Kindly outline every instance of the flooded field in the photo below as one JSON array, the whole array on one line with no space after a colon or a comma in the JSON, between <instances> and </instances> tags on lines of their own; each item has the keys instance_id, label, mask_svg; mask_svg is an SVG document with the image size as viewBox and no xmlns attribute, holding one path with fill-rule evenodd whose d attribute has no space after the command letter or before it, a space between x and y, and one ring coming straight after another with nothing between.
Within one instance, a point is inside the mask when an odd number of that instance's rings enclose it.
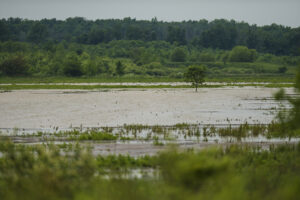
<instances>
[{"instance_id":1,"label":"flooded field","mask_svg":"<svg viewBox=\"0 0 300 200\"><path fill-rule=\"evenodd\" d=\"M135 89L87 90L22 90L0 93L0 130L2 136L9 137L13 142L32 145L52 142L59 145L74 144L79 142L82 146L91 146L95 155L116 155L120 154L133 156L154 155L158 152L165 149L171 144L176 145L183 149L201 149L216 145L225 147L232 144L243 144L267 148L271 145L278 145L288 143L296 143L300 139L286 138L276 139L268 135L268 130L273 128L268 126L281 108L280 103L274 100L273 96L277 89L261 87L227 87L223 88L203 88L196 92L192 89ZM293 88L286 89L288 94L293 94ZM107 135L101 136L102 133L108 133Z\"/></svg>"},{"instance_id":2,"label":"flooded field","mask_svg":"<svg viewBox=\"0 0 300 200\"><path fill-rule=\"evenodd\" d=\"M270 123L273 119L279 107L279 103L274 101L273 95L278 89L258 87L227 87L223 88L202 88L197 93L192 89L148 89L140 90L136 89L124 90L117 89L113 90L94 90L90 91L82 90L22 90L0 93L0 128L16 128L39 129L87 127L120 126L126 124L167 125L173 125L179 123L208 124L239 124L247 122L250 123ZM293 89L287 89L287 93L292 93Z\"/></svg>"}]
</instances>

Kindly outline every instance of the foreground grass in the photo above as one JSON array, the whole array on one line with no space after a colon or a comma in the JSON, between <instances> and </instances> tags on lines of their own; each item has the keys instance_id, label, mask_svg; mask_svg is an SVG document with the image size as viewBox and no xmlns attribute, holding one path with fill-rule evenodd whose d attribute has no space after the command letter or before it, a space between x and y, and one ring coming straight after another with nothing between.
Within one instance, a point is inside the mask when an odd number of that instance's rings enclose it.
<instances>
[{"instance_id":1,"label":"foreground grass","mask_svg":"<svg viewBox=\"0 0 300 200\"><path fill-rule=\"evenodd\" d=\"M0 199L7 199L118 199L173 199L273 199L297 199L300 194L300 145L285 145L276 147L272 146L267 150L246 146L231 146L224 149L219 148L207 149L200 152L189 151L183 152L173 148L168 151L153 157L146 157L134 158L127 156L93 156L88 148L82 148L77 145L62 148L57 145L52 144L32 146L14 144L9 141L0 141ZM122 175L131 173L131 169L150 169L157 171L158 176L138 179L133 179Z\"/></svg>"}]
</instances>

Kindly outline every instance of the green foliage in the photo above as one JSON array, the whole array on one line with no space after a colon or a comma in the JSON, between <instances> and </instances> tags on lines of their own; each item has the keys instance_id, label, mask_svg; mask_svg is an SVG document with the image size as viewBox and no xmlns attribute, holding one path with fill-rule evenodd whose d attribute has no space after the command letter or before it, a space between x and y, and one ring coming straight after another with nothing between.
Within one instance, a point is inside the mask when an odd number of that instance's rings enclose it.
<instances>
[{"instance_id":1,"label":"green foliage","mask_svg":"<svg viewBox=\"0 0 300 200\"><path fill-rule=\"evenodd\" d=\"M179 153L175 150L166 154L162 154L160 159L162 170L162 174L163 178L168 182L166 183L177 187L181 187L187 190L196 191L202 188L206 182L210 179L217 179L219 175L225 174L228 172L227 169L229 167L229 163L227 159L223 157L213 156L219 154L220 152L208 152L196 154L192 153Z\"/></svg>"},{"instance_id":2,"label":"green foliage","mask_svg":"<svg viewBox=\"0 0 300 200\"><path fill-rule=\"evenodd\" d=\"M228 50L232 49L234 46L245 45L249 48L254 49L260 52L281 55L300 55L299 46L300 28L295 28L287 27L275 24L264 26L250 25L244 22L237 22L233 20L217 19L210 22L206 20L193 21L191 20L179 22L171 22L139 20L130 18L118 19L96 20L90 20L80 17L76 17L63 20L52 19L32 20L16 18L0 19L0 41L24 41L38 43L44 43L48 41L52 41L63 42L63 41L94 45L107 43L112 41L125 40L154 41L164 41L172 44L185 45L187 44L192 47L199 48L208 48ZM116 49L118 55L124 55L129 54L123 49Z\"/></svg>"},{"instance_id":3,"label":"green foliage","mask_svg":"<svg viewBox=\"0 0 300 200\"><path fill-rule=\"evenodd\" d=\"M99 63L94 60L91 60L89 59L87 60L82 63L83 73L84 74L86 74L88 76L94 76L102 72L102 67Z\"/></svg>"},{"instance_id":4,"label":"green foliage","mask_svg":"<svg viewBox=\"0 0 300 200\"><path fill-rule=\"evenodd\" d=\"M76 190L86 188L91 182L96 169L96 164L90 152L82 150L78 147L73 155L67 154L63 157L60 153L60 150L57 146L53 145L46 147L41 145L34 147L16 146L12 143L8 142L5 143L1 142L0 147L2 155L0 159L0 183L1 187L0 196L1 199L58 199L56 198L67 199L74 197Z\"/></svg>"},{"instance_id":5,"label":"green foliage","mask_svg":"<svg viewBox=\"0 0 300 200\"><path fill-rule=\"evenodd\" d=\"M7 26L4 22L0 21L0 41L4 41L8 39L9 37L9 31Z\"/></svg>"},{"instance_id":6,"label":"green foliage","mask_svg":"<svg viewBox=\"0 0 300 200\"><path fill-rule=\"evenodd\" d=\"M77 55L75 54L72 54L68 55L64 63L64 70L63 68L64 75L69 76L80 76L84 73L82 73L82 68L81 63Z\"/></svg>"},{"instance_id":7,"label":"green foliage","mask_svg":"<svg viewBox=\"0 0 300 200\"><path fill-rule=\"evenodd\" d=\"M28 33L28 40L32 42L37 43L45 42L45 40L47 36L48 33L46 25L43 24L39 22L38 22L34 24L31 28Z\"/></svg>"},{"instance_id":8,"label":"green foliage","mask_svg":"<svg viewBox=\"0 0 300 200\"><path fill-rule=\"evenodd\" d=\"M227 52L223 53L225 54L222 54L221 58L224 64L225 66L226 64L226 63L229 59L229 55L231 55Z\"/></svg>"},{"instance_id":9,"label":"green foliage","mask_svg":"<svg viewBox=\"0 0 300 200\"><path fill-rule=\"evenodd\" d=\"M215 60L215 54L211 52L207 51L208 52L202 52L199 57L199 60L202 62L214 62Z\"/></svg>"},{"instance_id":10,"label":"green foliage","mask_svg":"<svg viewBox=\"0 0 300 200\"><path fill-rule=\"evenodd\" d=\"M186 41L185 30L178 27L169 26L168 29L167 37L166 40L171 43L175 43L175 42L179 44L180 45L185 45L186 43Z\"/></svg>"},{"instance_id":11,"label":"green foliage","mask_svg":"<svg viewBox=\"0 0 300 200\"><path fill-rule=\"evenodd\" d=\"M207 48L222 49L230 49L235 46L239 44L240 43L236 43L236 40L238 35L237 28L234 24L233 21L230 22L223 19L219 20L217 20L213 21L212 26L208 29L204 30L199 37L197 42L199 46Z\"/></svg>"},{"instance_id":12,"label":"green foliage","mask_svg":"<svg viewBox=\"0 0 300 200\"><path fill-rule=\"evenodd\" d=\"M298 69L298 73L296 78L295 89L296 95L292 96L290 96L286 94L284 89L280 89L275 95L275 98L280 101L287 101L290 103L291 107L290 109L287 109L283 107L283 111L279 112L277 117L281 124L277 134L283 137L286 136L292 137L293 136L299 136L300 134L300 96L299 98L300 90L300 66Z\"/></svg>"},{"instance_id":13,"label":"green foliage","mask_svg":"<svg viewBox=\"0 0 300 200\"><path fill-rule=\"evenodd\" d=\"M120 40L98 45L84 45L68 42L64 42L57 44L50 42L43 44L36 44L20 42L0 42L0 63L18 55L22 55L27 64L28 70L28 75L35 77L58 76L95 77L120 79L116 71L116 65L119 60L124 68L124 73L121 77L134 79L140 77L149 78L162 77L166 80L172 78L178 81L183 78L183 75L189 65L200 65L202 64L207 66L207 77L216 78L223 78L230 77L231 81L238 80L256 79L263 76L267 79L270 75L277 79L287 79L292 78L296 73L295 67L296 63L300 62L300 58L292 56L279 56L259 54L259 58L257 62L242 62L237 63L233 62L229 62L229 51L206 49L199 49L188 46L183 46L179 47L163 41L148 42L138 41L124 41ZM278 69L283 66L287 68L286 72L282 74L278 74ZM7 75L1 70L0 75Z\"/></svg>"},{"instance_id":14,"label":"green foliage","mask_svg":"<svg viewBox=\"0 0 300 200\"><path fill-rule=\"evenodd\" d=\"M179 47L178 47L175 49L174 50L171 55L171 61L174 62L185 62L186 58L186 53L184 49Z\"/></svg>"},{"instance_id":15,"label":"green foliage","mask_svg":"<svg viewBox=\"0 0 300 200\"><path fill-rule=\"evenodd\" d=\"M194 87L196 88L196 93L197 91L198 86L204 82L205 73L206 69L206 67L202 65L203 66L189 66L186 73L185 72L185 77L186 81L191 82Z\"/></svg>"},{"instance_id":16,"label":"green foliage","mask_svg":"<svg viewBox=\"0 0 300 200\"><path fill-rule=\"evenodd\" d=\"M287 67L283 66L285 67L279 67L278 69L278 73L285 73L287 71Z\"/></svg>"},{"instance_id":17,"label":"green foliage","mask_svg":"<svg viewBox=\"0 0 300 200\"><path fill-rule=\"evenodd\" d=\"M15 55L17 56L12 56L7 58L1 63L0 67L0 71L6 75L11 76L24 75L28 75L29 66L24 56L20 55Z\"/></svg>"},{"instance_id":18,"label":"green foliage","mask_svg":"<svg viewBox=\"0 0 300 200\"><path fill-rule=\"evenodd\" d=\"M120 60L119 62L118 60L118 62L116 64L116 73L119 77L120 76L124 75L125 71L124 73L125 67Z\"/></svg>"},{"instance_id":19,"label":"green foliage","mask_svg":"<svg viewBox=\"0 0 300 200\"><path fill-rule=\"evenodd\" d=\"M229 60L232 62L254 62L256 58L256 50L252 49L248 49L247 47L243 46L235 46L230 53Z\"/></svg>"},{"instance_id":20,"label":"green foliage","mask_svg":"<svg viewBox=\"0 0 300 200\"><path fill-rule=\"evenodd\" d=\"M115 171L118 170L124 170L132 168L139 168L137 167L148 168L152 167L154 168L156 167L158 163L157 158L156 156L143 156L135 158L132 157L128 155L110 155L106 156L97 156L96 158L97 162L97 166L100 168L108 168Z\"/></svg>"},{"instance_id":21,"label":"green foliage","mask_svg":"<svg viewBox=\"0 0 300 200\"><path fill-rule=\"evenodd\" d=\"M74 138L74 139L81 140L116 140L117 138L117 136L115 136L109 133L105 133L92 131L90 132L88 132L80 133L79 136Z\"/></svg>"},{"instance_id":22,"label":"green foliage","mask_svg":"<svg viewBox=\"0 0 300 200\"><path fill-rule=\"evenodd\" d=\"M179 151L173 148L156 156L144 156L136 158L125 155L93 156L90 148L84 148L77 145L56 145L52 144L38 145L17 145L9 141L0 140L0 183L1 187L0 194L1 199L84 199L141 199L160 199L164 200L175 199L271 199L298 199L300 183L298 177L300 170L300 145L289 145L271 146L266 150L255 147L234 145L223 148L206 149L199 152L193 151ZM140 179L129 177L134 169L146 170L151 169L157 172L156 176L147 176Z\"/></svg>"}]
</instances>

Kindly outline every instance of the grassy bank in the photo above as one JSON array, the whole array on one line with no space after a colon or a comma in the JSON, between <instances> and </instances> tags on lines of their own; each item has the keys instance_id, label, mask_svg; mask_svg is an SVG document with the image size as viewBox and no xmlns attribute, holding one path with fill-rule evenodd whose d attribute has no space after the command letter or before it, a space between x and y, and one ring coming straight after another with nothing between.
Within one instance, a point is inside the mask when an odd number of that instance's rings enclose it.
<instances>
[{"instance_id":1,"label":"grassy bank","mask_svg":"<svg viewBox=\"0 0 300 200\"><path fill-rule=\"evenodd\" d=\"M148 83L155 82L180 82L184 81L183 79L164 77L149 77L145 76L123 77L103 77L99 76L101 77L1 77L0 80L0 84L11 83L115 83L134 82L132 83L139 82L144 82Z\"/></svg>"},{"instance_id":2,"label":"grassy bank","mask_svg":"<svg viewBox=\"0 0 300 200\"><path fill-rule=\"evenodd\" d=\"M107 89L149 89L180 88L192 88L192 86L186 85L117 85L119 84L113 85L33 85L19 85L14 84L10 85L0 85L0 91L21 90L47 89L69 89L86 90ZM229 84L221 85L204 85L198 87L201 88L210 88L231 87L244 87L248 86L257 87L281 88L289 87L293 87L295 85L291 83L275 83L261 84L253 83L245 84L241 84L227 83Z\"/></svg>"},{"instance_id":3,"label":"grassy bank","mask_svg":"<svg viewBox=\"0 0 300 200\"><path fill-rule=\"evenodd\" d=\"M143 82L147 83L168 82L184 82L183 78L158 77L144 76L140 76L136 75L137 76L110 77L101 76L93 77L58 77L60 76L54 77L0 77L0 84L28 83L123 83L130 82L134 83ZM241 74L237 75L233 74L229 75L216 76L208 75L205 82L234 82L232 83L241 82L260 82L281 83L290 83L294 81L295 75L279 74L268 74L270 75L262 74Z\"/></svg>"}]
</instances>

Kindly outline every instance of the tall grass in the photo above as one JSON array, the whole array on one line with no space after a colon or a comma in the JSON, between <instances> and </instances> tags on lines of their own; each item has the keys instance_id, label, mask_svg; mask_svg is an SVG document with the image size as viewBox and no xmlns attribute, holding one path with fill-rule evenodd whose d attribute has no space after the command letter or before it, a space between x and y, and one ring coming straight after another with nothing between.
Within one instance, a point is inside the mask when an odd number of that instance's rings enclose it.
<instances>
[{"instance_id":1,"label":"tall grass","mask_svg":"<svg viewBox=\"0 0 300 200\"><path fill-rule=\"evenodd\" d=\"M300 144L292 145L272 146L267 150L249 146L229 146L225 149L219 148L207 149L199 152L193 151L184 151L173 148L154 157L147 156L136 158L128 156L93 156L89 148L83 148L75 144L67 149L53 144L31 146L27 145L17 145L9 141L0 141L0 199L47 199L105 199L109 200L122 199L160 199L164 200L175 199L264 199L298 199L300 192L300 181L299 177L300 171ZM133 172L129 169L150 169L156 170L159 176L150 176L138 179L121 175Z\"/></svg>"}]
</instances>

